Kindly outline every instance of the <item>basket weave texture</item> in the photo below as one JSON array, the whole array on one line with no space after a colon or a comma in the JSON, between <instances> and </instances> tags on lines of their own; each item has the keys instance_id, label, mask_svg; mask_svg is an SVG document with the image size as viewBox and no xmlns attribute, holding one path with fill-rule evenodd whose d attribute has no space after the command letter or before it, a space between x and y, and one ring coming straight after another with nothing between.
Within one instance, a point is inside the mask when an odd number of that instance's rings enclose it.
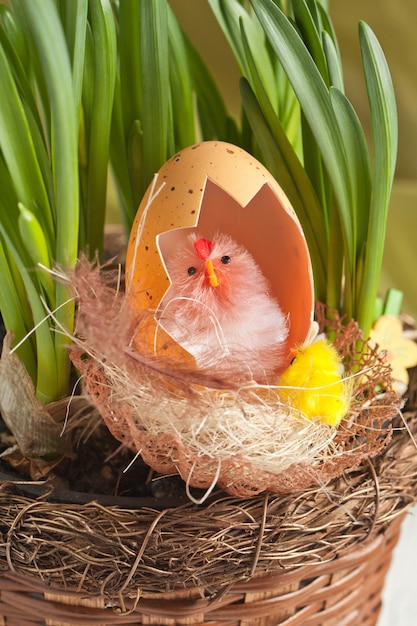
<instances>
[{"instance_id":1,"label":"basket weave texture","mask_svg":"<svg viewBox=\"0 0 417 626\"><path fill-rule=\"evenodd\" d=\"M82 624L86 626L96 624L109 626L115 624L195 624L255 626L269 626L278 624L290 626L375 626L380 610L380 597L386 572L390 563L392 551L398 537L398 522L391 526L388 533L379 535L376 539L336 560L318 565L314 565L272 576L255 577L251 581L234 584L224 595L211 598L202 598L198 590L181 594L162 594L157 599L141 598L123 605L123 613L118 607L106 605L104 598L83 599L81 594L64 594L58 590L45 591L45 587L34 581L10 575L0 578L0 613L6 626L44 625L49 626Z\"/></svg>"},{"instance_id":2,"label":"basket weave texture","mask_svg":"<svg viewBox=\"0 0 417 626\"><path fill-rule=\"evenodd\" d=\"M3 482L0 493L0 505L3 540L0 546L0 615L7 626L98 624L196 624L254 626L281 624L288 626L360 626L376 624L383 582L403 514L417 499L417 452L406 429L396 433L381 455L322 487L318 486L290 495L261 495L243 500L221 493L214 494L204 506L189 504L171 508L140 506L134 510L92 502L85 504L57 503L58 493L34 499L24 495L25 484ZM417 416L409 413L408 426L417 432Z\"/></svg>"}]
</instances>

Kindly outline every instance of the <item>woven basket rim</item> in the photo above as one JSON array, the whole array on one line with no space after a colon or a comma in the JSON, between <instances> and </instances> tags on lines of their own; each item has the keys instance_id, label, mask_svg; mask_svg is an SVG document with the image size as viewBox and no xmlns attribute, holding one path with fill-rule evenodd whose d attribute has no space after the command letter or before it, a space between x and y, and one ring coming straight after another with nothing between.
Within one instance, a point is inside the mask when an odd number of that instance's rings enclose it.
<instances>
[{"instance_id":1,"label":"woven basket rim","mask_svg":"<svg viewBox=\"0 0 417 626\"><path fill-rule=\"evenodd\" d=\"M23 621L29 625L39 623L35 615L46 614L61 623L74 620L78 623L88 624L92 623L121 624L129 620L146 618L146 623L160 623L161 617L169 617L173 624L175 619L198 617L198 623L222 623L234 619L250 624L258 624L260 618L272 617L285 626L303 626L307 624L333 624L343 617L343 623L351 625L358 623L375 623L380 607L380 596L393 551L399 536L401 518L397 518L390 525L386 533L380 533L370 541L348 551L340 557L327 562L273 575L256 576L248 581L241 581L218 593L202 593L195 589L188 593L147 595L143 596L139 589L136 598L127 599L121 598L109 604L104 597L87 597L79 592L52 587L47 588L37 579L8 572L0 577L2 592L0 602L0 614L4 617Z\"/></svg>"},{"instance_id":2,"label":"woven basket rim","mask_svg":"<svg viewBox=\"0 0 417 626\"><path fill-rule=\"evenodd\" d=\"M128 509L117 506L105 506L97 502L67 504L50 500L43 495L38 499L23 495L24 484L5 482L0 487L0 512L6 540L0 547L0 569L23 576L34 575L47 586L80 590L88 595L121 596L130 597L134 588L147 594L205 588L216 591L266 572L273 574L295 570L331 560L383 532L417 500L417 451L404 427L397 431L381 455L322 487L317 486L288 495L264 494L243 500L217 491L203 506L190 503L158 510L147 503L140 508ZM407 414L409 427L417 433L417 412Z\"/></svg>"}]
</instances>

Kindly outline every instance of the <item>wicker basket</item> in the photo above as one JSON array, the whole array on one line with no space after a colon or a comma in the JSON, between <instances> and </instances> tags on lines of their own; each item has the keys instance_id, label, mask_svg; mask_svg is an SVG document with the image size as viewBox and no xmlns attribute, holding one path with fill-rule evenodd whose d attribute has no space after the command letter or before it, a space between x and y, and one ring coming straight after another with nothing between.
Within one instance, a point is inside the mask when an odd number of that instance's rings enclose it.
<instances>
[{"instance_id":1,"label":"wicker basket","mask_svg":"<svg viewBox=\"0 0 417 626\"><path fill-rule=\"evenodd\" d=\"M289 626L369 626L377 622L382 587L404 513L417 499L417 451L406 429L400 429L380 456L322 487L315 487L290 495L260 495L242 501L222 493L214 494L204 505L136 502L136 508L128 508L123 498L107 506L98 501L83 501L75 494L72 502L64 502L67 494L49 493L42 487L3 480L0 496L1 526L3 538L0 548L0 615L7 626L43 624L49 626L135 624L195 624L255 626L278 624ZM417 431L417 416L412 412L407 415L409 429Z\"/></svg>"},{"instance_id":2,"label":"wicker basket","mask_svg":"<svg viewBox=\"0 0 417 626\"><path fill-rule=\"evenodd\" d=\"M161 593L159 598L143 598L124 607L123 613L117 608L107 606L104 598L85 598L79 593L64 593L56 589L47 590L38 581L9 574L1 578L0 612L7 626L43 625L52 626L99 624L109 626L115 624L194 624L260 626L279 624L291 626L370 626L376 624L380 608L380 597L385 577L398 536L399 524L397 520L390 529L373 540L339 558L323 564L308 566L273 576L255 577L249 581L235 584L224 594L212 599L202 599L198 590L192 592L168 594Z\"/></svg>"}]
</instances>

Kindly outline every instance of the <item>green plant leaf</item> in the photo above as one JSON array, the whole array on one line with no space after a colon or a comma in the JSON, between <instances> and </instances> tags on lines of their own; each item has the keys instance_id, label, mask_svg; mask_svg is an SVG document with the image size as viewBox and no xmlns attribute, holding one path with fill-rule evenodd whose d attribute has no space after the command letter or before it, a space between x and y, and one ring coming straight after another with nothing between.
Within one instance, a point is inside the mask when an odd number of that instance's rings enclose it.
<instances>
[{"instance_id":1,"label":"green plant leaf","mask_svg":"<svg viewBox=\"0 0 417 626\"><path fill-rule=\"evenodd\" d=\"M57 210L55 259L57 263L64 267L74 267L77 258L78 248L79 206L77 157L78 139L77 111L74 100L72 72L65 37L53 0L33 0L29 3L19 0L13 0L12 6L16 7L23 17L29 38L33 43L46 88L51 116L51 162ZM54 388L55 397L62 397L67 391L70 366L66 348L68 338L61 333L55 333L55 357L57 376L57 382ZM71 333L74 321L74 304L71 300L66 286L59 282L56 285L55 313L58 324ZM35 300L36 287L25 277L25 281L32 308L38 310ZM42 355L39 359L40 371L51 366ZM45 344L49 342L46 331L41 327L40 335Z\"/></svg>"},{"instance_id":2,"label":"green plant leaf","mask_svg":"<svg viewBox=\"0 0 417 626\"><path fill-rule=\"evenodd\" d=\"M140 0L140 20L141 70L140 77L142 84L142 115L141 119L142 131L142 147L143 153L141 177L144 191L160 167L166 160L171 140L168 135L168 128L170 100L168 27L167 8L166 2L159 0Z\"/></svg>"},{"instance_id":3,"label":"green plant leaf","mask_svg":"<svg viewBox=\"0 0 417 626\"><path fill-rule=\"evenodd\" d=\"M168 25L169 43L170 75L170 87L172 107L172 124L175 138L173 151L195 143L196 139L195 132L193 95L191 74L188 62L187 48L185 43L183 34L172 11L168 5Z\"/></svg>"},{"instance_id":4,"label":"green plant leaf","mask_svg":"<svg viewBox=\"0 0 417 626\"><path fill-rule=\"evenodd\" d=\"M36 365L35 384L37 397L45 404L54 401L61 392L60 388L63 383L62 372L58 370L58 360L62 355L56 349L46 310L40 298L42 291L38 278L37 273L29 270L27 264L21 257L7 233L0 222L0 230L23 282L32 314L33 327L30 331L34 330L36 337ZM64 378L67 388L69 379Z\"/></svg>"},{"instance_id":5,"label":"green plant leaf","mask_svg":"<svg viewBox=\"0 0 417 626\"><path fill-rule=\"evenodd\" d=\"M91 99L91 108L85 107L85 124L88 131L88 139L87 198L85 208L86 238L92 255L97 251L102 255L104 226L106 207L107 175L108 169L110 132L116 69L116 35L111 7L109 0L90 0L89 5L91 20L93 71L93 77Z\"/></svg>"},{"instance_id":6,"label":"green plant leaf","mask_svg":"<svg viewBox=\"0 0 417 626\"><path fill-rule=\"evenodd\" d=\"M30 131L30 126L14 80L9 62L2 47L0 45L0 143L3 155L9 171L14 188L19 190L20 199L28 207L33 208L34 197L41 206L49 206L48 197L42 177L37 155ZM53 231L50 215L46 225Z\"/></svg>"},{"instance_id":7,"label":"green plant leaf","mask_svg":"<svg viewBox=\"0 0 417 626\"><path fill-rule=\"evenodd\" d=\"M346 150L350 184L352 191L352 203L351 207L353 224L355 236L355 249L362 249L367 237L371 191L372 185L369 155L365 135L357 115L351 104L344 94L336 88L332 88L330 92L332 103Z\"/></svg>"},{"instance_id":8,"label":"green plant leaf","mask_svg":"<svg viewBox=\"0 0 417 626\"><path fill-rule=\"evenodd\" d=\"M28 80L28 76L30 67L30 62L28 44L21 25L17 15L13 14L6 6L0 4L0 42L3 47L13 75L19 90L23 95L22 100L26 102L29 109L36 111L36 99L32 91L30 80Z\"/></svg>"},{"instance_id":9,"label":"green plant leaf","mask_svg":"<svg viewBox=\"0 0 417 626\"><path fill-rule=\"evenodd\" d=\"M389 70L381 47L370 27L362 21L359 26L359 38L371 117L373 152L372 191L366 247L364 261L363 279L360 290L358 306L358 320L365 334L369 332L373 322L374 304L377 294L386 230L387 216L396 162L398 139L397 114L395 95Z\"/></svg>"},{"instance_id":10,"label":"green plant leaf","mask_svg":"<svg viewBox=\"0 0 417 626\"><path fill-rule=\"evenodd\" d=\"M316 288L317 296L324 296L326 277L325 266L327 255L327 246L325 218L319 205L310 181L303 168L271 104L257 69L255 60L251 53L244 28L242 23L242 40L247 58L247 63L254 89L253 94L243 78L241 82L242 101L248 118L265 164L283 188L294 208L301 222L308 241L316 278Z\"/></svg>"},{"instance_id":11,"label":"green plant leaf","mask_svg":"<svg viewBox=\"0 0 417 626\"><path fill-rule=\"evenodd\" d=\"M300 163L277 118L271 120L266 118L249 84L245 79L241 79L241 91L243 104L254 135L261 151L263 162L284 190L300 220L309 246L314 272L316 297L321 300L325 299L327 282L326 277L325 263L327 259L327 243L323 237L324 230L317 227L322 218L312 187Z\"/></svg>"},{"instance_id":12,"label":"green plant leaf","mask_svg":"<svg viewBox=\"0 0 417 626\"><path fill-rule=\"evenodd\" d=\"M348 265L354 268L355 258L352 218L350 210L351 194L347 172L346 156L341 135L331 102L328 89L309 52L298 33L289 21L272 0L251 0L252 5L261 23L270 42L286 72L299 101L307 121L317 143L334 188L340 213L340 221L343 231L343 239Z\"/></svg>"},{"instance_id":13,"label":"green plant leaf","mask_svg":"<svg viewBox=\"0 0 417 626\"><path fill-rule=\"evenodd\" d=\"M27 305L26 292L20 274L17 269L13 256L9 255L0 236L0 309L5 327L14 330L13 335L22 338L26 336L30 329L27 324L28 320L32 319L30 310ZM34 342L29 337L20 347L18 351L19 356L25 364L27 370L33 381L36 380L37 365L36 360L36 351Z\"/></svg>"},{"instance_id":14,"label":"green plant leaf","mask_svg":"<svg viewBox=\"0 0 417 626\"><path fill-rule=\"evenodd\" d=\"M327 64L318 27L318 16L315 2L310 3L310 7L304 0L292 0L292 6L296 25L304 43L311 55L322 77L327 85L329 85L329 77Z\"/></svg>"},{"instance_id":15,"label":"green plant leaf","mask_svg":"<svg viewBox=\"0 0 417 626\"><path fill-rule=\"evenodd\" d=\"M63 8L64 14L62 17L70 57L72 66L73 82L74 100L78 110L81 105L82 86L83 82L85 47L88 9L89 0L78 0L70 2L63 2Z\"/></svg>"},{"instance_id":16,"label":"green plant leaf","mask_svg":"<svg viewBox=\"0 0 417 626\"><path fill-rule=\"evenodd\" d=\"M352 284L349 280L344 279L345 261L343 254L341 252L343 248L343 240L342 231L339 220L339 214L335 207L330 207L329 216L328 250L327 265L327 276L326 295L324 301L331 309L348 312L350 318L353 312Z\"/></svg>"},{"instance_id":17,"label":"green plant leaf","mask_svg":"<svg viewBox=\"0 0 417 626\"><path fill-rule=\"evenodd\" d=\"M139 202L144 190L144 185L140 174L143 154L141 125L142 113L141 53L140 34L140 3L136 0L126 0L114 6L117 20L118 66L116 75L110 140L111 166L120 204L121 216L127 232L129 232L133 222ZM139 134L135 131L139 127Z\"/></svg>"},{"instance_id":18,"label":"green plant leaf","mask_svg":"<svg viewBox=\"0 0 417 626\"><path fill-rule=\"evenodd\" d=\"M119 4L118 19L118 47L120 82L118 86L120 95L120 111L123 121L124 139L135 120L142 118L142 111L141 59L140 14L140 2L136 0L124 0Z\"/></svg>"},{"instance_id":19,"label":"green plant leaf","mask_svg":"<svg viewBox=\"0 0 417 626\"><path fill-rule=\"evenodd\" d=\"M344 92L344 85L342 65L338 50L331 36L325 30L322 36L323 44L323 48L326 59L329 77L329 81L330 85L336 87L342 92Z\"/></svg>"},{"instance_id":20,"label":"green plant leaf","mask_svg":"<svg viewBox=\"0 0 417 626\"><path fill-rule=\"evenodd\" d=\"M276 88L275 72L265 42L265 35L258 21L254 15L248 12L238 0L209 0L209 4L219 23L233 51L242 73L245 77L250 78L249 68L247 66L246 55L242 45L241 36L241 25L242 23L251 47L255 62L270 100L273 104L275 110L277 110L279 100Z\"/></svg>"},{"instance_id":21,"label":"green plant leaf","mask_svg":"<svg viewBox=\"0 0 417 626\"><path fill-rule=\"evenodd\" d=\"M33 267L37 269L39 265L49 268L52 266L49 248L49 244L45 236L44 232L35 215L21 203L18 204L20 213L18 223L22 242L31 258ZM53 307L55 289L53 280L49 272L41 271L39 277L47 296L49 305Z\"/></svg>"},{"instance_id":22,"label":"green plant leaf","mask_svg":"<svg viewBox=\"0 0 417 626\"><path fill-rule=\"evenodd\" d=\"M381 311L381 314L389 315L397 317L401 314L401 307L403 300L404 296L404 292L394 288L390 288L387 292L383 305L383 311Z\"/></svg>"},{"instance_id":23,"label":"green plant leaf","mask_svg":"<svg viewBox=\"0 0 417 626\"><path fill-rule=\"evenodd\" d=\"M126 232L129 232L133 222L137 208L135 203L131 181L130 171L131 172L126 149L125 128L124 124L122 98L121 93L120 76L116 73L112 118L110 137L110 149L111 167L115 186L117 191L120 208L120 213Z\"/></svg>"}]
</instances>

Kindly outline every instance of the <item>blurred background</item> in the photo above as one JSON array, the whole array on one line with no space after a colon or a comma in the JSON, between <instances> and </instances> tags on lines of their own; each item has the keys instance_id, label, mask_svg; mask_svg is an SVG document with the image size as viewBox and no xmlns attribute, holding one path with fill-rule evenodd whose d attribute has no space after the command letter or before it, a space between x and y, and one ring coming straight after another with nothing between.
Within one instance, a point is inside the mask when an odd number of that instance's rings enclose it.
<instances>
[{"instance_id":1,"label":"blurred background","mask_svg":"<svg viewBox=\"0 0 417 626\"><path fill-rule=\"evenodd\" d=\"M368 117L368 105L363 80L357 32L357 27L360 20L366 21L374 31L381 44L390 67L396 93L399 119L399 150L396 177L389 220L381 285L381 296L391 286L404 292L403 311L417 318L417 281L415 277L415 266L417 262L417 251L414 241L414 235L417 231L417 158L415 149L417 145L417 116L416 112L417 90L417 4L416 0L377 0L350 0L346 3L339 0L329 0L330 11L339 41L344 63L346 91L366 128ZM223 93L230 110L239 116L239 73L234 60L206 0L168 0L178 18L195 45L203 54Z\"/></svg>"}]
</instances>

